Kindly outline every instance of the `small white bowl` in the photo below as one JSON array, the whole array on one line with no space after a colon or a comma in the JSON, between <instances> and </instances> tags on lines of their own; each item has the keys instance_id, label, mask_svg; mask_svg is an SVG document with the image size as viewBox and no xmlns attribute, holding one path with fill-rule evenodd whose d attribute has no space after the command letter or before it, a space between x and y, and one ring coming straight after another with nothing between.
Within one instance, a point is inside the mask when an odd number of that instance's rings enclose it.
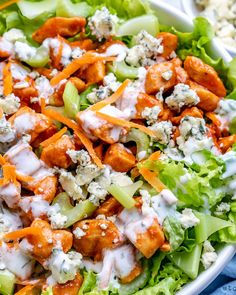
<instances>
[{"instance_id":1,"label":"small white bowl","mask_svg":"<svg viewBox=\"0 0 236 295\"><path fill-rule=\"evenodd\" d=\"M176 295L197 295L207 287L220 273L223 269L233 257L236 251L235 246L231 245L225 245L222 249L218 251L218 258L216 262L208 269L200 273L200 275L193 281L184 286ZM164 1L150 0L151 6L155 10L160 22L164 24L169 25L176 27L176 29L184 31L191 31L193 28L193 24L191 18L189 18L182 12L176 9L172 6L165 3ZM208 49L213 57L221 57L227 62L231 61L232 59L228 52L224 49L219 41L214 39Z\"/></svg>"},{"instance_id":2,"label":"small white bowl","mask_svg":"<svg viewBox=\"0 0 236 295\"><path fill-rule=\"evenodd\" d=\"M201 12L201 11L197 5L196 5L194 0L182 0L182 5L183 9L187 15L193 19L194 18L198 16ZM236 56L236 46L234 47L229 45L225 45L222 41L222 45L232 56Z\"/></svg>"}]
</instances>

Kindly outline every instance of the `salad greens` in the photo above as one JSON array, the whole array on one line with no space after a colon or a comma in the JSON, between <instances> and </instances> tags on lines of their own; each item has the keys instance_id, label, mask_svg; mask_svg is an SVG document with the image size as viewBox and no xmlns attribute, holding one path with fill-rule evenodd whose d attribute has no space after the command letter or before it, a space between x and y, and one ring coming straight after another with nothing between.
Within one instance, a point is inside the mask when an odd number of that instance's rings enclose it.
<instances>
[{"instance_id":1,"label":"salad greens","mask_svg":"<svg viewBox=\"0 0 236 295\"><path fill-rule=\"evenodd\" d=\"M109 183L106 189L122 206L128 210L135 207L135 196L145 188L146 192L145 201L152 203L157 199L157 210L162 209L167 212L163 219L162 228L166 239L170 248L168 252L158 250L152 258L140 258L142 266L142 273L136 279L126 284L112 285L106 290L100 291L97 285L98 275L91 270L87 271L83 268L83 282L78 294L96 295L100 294L129 295L172 295L184 285L198 276L204 242L209 240L218 243L236 243L236 202L230 199L235 197L234 187L230 186L235 179L236 152L232 151L227 157L214 155L209 151L204 149L191 155L191 163L167 158L161 160L148 158L151 148L156 147L161 151L165 151L166 145L158 142L152 142L147 134L135 128L131 128L121 139L122 143L135 143L137 151L136 158L143 161L138 164L138 168L143 167L154 173L169 191L177 198L178 204L169 206L184 219L184 208L189 208L193 212L196 223L185 226L175 215L171 215L164 205L159 202L161 198L157 192L148 185L143 183L142 175L136 174L134 183L122 186L117 182ZM174 28L159 24L158 19L147 3L141 0L106 0L102 1L96 0L79 1L61 0L53 0L31 1L23 0L16 4L12 5L0 12L0 36L12 28L17 28L23 31L26 38L19 41L29 46L36 54L32 57L21 61L32 67L45 67L49 61L49 51L32 40L31 34L52 16L69 17L80 16L89 17L98 9L104 6L119 17L119 23L116 39L122 41L128 45L134 44L134 36L144 29L151 35L155 37L160 31L168 31L178 36L178 47L176 53L183 61L188 55L198 57L217 71L227 87L227 98L236 99L236 58L227 65L222 58L215 59L209 52L209 45L214 35L213 30L207 20L201 17L194 19L194 28L192 32L179 32ZM51 205L61 217L65 217L66 221L63 228L67 229L80 220L92 216L97 208L92 201L83 199L79 202L72 201L66 192L57 195ZM86 110L91 104L87 97L100 83L90 85L80 94L73 83L67 81L63 95L64 107L47 107L46 110L56 110L70 119L75 119L78 112ZM127 79L139 79L139 71L137 67L129 65L124 61L115 61L109 64L108 69L121 82ZM0 270L0 292L4 295L12 294L16 280L15 275L8 271ZM218 206L225 202L230 205L230 209L219 213ZM235 117L230 124L230 133L235 134ZM53 295L52 288L48 287L41 295ZM91 32L86 27L86 34L91 37ZM84 170L92 163L86 163Z\"/></svg>"}]
</instances>

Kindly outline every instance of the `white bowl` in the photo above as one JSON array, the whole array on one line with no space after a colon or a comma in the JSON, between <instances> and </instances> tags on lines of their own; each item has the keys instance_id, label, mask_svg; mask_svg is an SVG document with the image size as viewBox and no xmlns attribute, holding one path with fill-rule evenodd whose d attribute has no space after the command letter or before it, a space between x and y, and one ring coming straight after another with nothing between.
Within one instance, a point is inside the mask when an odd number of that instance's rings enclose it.
<instances>
[{"instance_id":1,"label":"white bowl","mask_svg":"<svg viewBox=\"0 0 236 295\"><path fill-rule=\"evenodd\" d=\"M197 6L194 1L195 0L182 0L182 5L184 10L187 15L193 19L194 18L199 15L201 11ZM221 43L222 45L232 56L236 56L236 45L235 47Z\"/></svg>"},{"instance_id":2,"label":"white bowl","mask_svg":"<svg viewBox=\"0 0 236 295\"><path fill-rule=\"evenodd\" d=\"M180 295L197 295L209 285L218 275L232 258L235 254L236 250L235 246L231 245L227 245L218 251L218 258L216 262L208 269L204 271L193 281L182 288L177 294ZM164 24L174 26L176 29L184 31L190 31L193 29L193 25L192 20L188 18L185 14L169 5L163 2L155 0L150 0L151 6L155 10L160 22ZM209 51L213 57L222 57L228 63L232 58L227 51L222 48L221 43L214 39L209 47Z\"/></svg>"}]
</instances>

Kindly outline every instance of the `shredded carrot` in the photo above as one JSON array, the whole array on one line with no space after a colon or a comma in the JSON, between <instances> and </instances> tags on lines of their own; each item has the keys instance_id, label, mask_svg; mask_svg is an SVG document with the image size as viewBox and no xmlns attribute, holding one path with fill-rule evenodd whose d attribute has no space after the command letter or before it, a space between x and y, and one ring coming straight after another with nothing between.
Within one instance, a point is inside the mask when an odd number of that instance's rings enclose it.
<instances>
[{"instance_id":1,"label":"shredded carrot","mask_svg":"<svg viewBox=\"0 0 236 295\"><path fill-rule=\"evenodd\" d=\"M6 96L12 93L12 84L13 84L11 71L10 66L11 68L11 63L9 62L4 66L3 71L3 94Z\"/></svg>"},{"instance_id":2,"label":"shredded carrot","mask_svg":"<svg viewBox=\"0 0 236 295\"><path fill-rule=\"evenodd\" d=\"M96 112L96 115L101 118L107 121L112 124L124 127L132 128L136 128L139 129L150 136L153 137L155 136L155 133L151 130L145 126L132 122L122 119L116 118L106 114L100 112Z\"/></svg>"},{"instance_id":3,"label":"shredded carrot","mask_svg":"<svg viewBox=\"0 0 236 295\"><path fill-rule=\"evenodd\" d=\"M63 128L59 131L46 140L40 143L41 146L44 147L45 147L56 142L58 140L66 133L67 129L67 127L65 127Z\"/></svg>"},{"instance_id":4,"label":"shredded carrot","mask_svg":"<svg viewBox=\"0 0 236 295\"><path fill-rule=\"evenodd\" d=\"M11 183L17 184L16 170L15 166L8 164L6 164L2 166L3 173L3 177L4 178L0 179L0 185L5 185Z\"/></svg>"},{"instance_id":5,"label":"shredded carrot","mask_svg":"<svg viewBox=\"0 0 236 295\"><path fill-rule=\"evenodd\" d=\"M54 77L52 78L50 82L52 86L54 86L58 84L61 80L69 78L70 76L80 68L85 65L92 64L98 61L112 61L116 58L114 57L107 57L96 55L92 52L87 52L79 58L76 59L71 62L64 70Z\"/></svg>"},{"instance_id":6,"label":"shredded carrot","mask_svg":"<svg viewBox=\"0 0 236 295\"><path fill-rule=\"evenodd\" d=\"M59 39L60 43L57 55L55 58L55 59L54 63L56 68L58 68L60 65L61 60L63 51L63 45L64 47L63 42L64 44L63 38L59 37L61 36L59 34L57 38Z\"/></svg>"},{"instance_id":7,"label":"shredded carrot","mask_svg":"<svg viewBox=\"0 0 236 295\"><path fill-rule=\"evenodd\" d=\"M0 165L2 165L2 166L6 164L7 162L5 158L1 155L0 156Z\"/></svg>"},{"instance_id":8,"label":"shredded carrot","mask_svg":"<svg viewBox=\"0 0 236 295\"><path fill-rule=\"evenodd\" d=\"M24 295L33 294L32 292L35 287L34 285L29 285L27 286L26 286L21 289L17 292L16 291L15 295Z\"/></svg>"},{"instance_id":9,"label":"shredded carrot","mask_svg":"<svg viewBox=\"0 0 236 295\"><path fill-rule=\"evenodd\" d=\"M94 150L92 142L90 141L79 127L75 122L67 118L55 111L50 109L44 109L43 113L47 116L54 120L56 120L62 123L73 130L76 135L80 140L87 150L93 160L98 167L102 168L103 166L101 161Z\"/></svg>"},{"instance_id":10,"label":"shredded carrot","mask_svg":"<svg viewBox=\"0 0 236 295\"><path fill-rule=\"evenodd\" d=\"M27 227L25 228L10 232L4 235L4 239L7 240L14 240L24 238L26 236L33 235L37 235L35 236L41 235L41 229L36 227Z\"/></svg>"},{"instance_id":11,"label":"shredded carrot","mask_svg":"<svg viewBox=\"0 0 236 295\"><path fill-rule=\"evenodd\" d=\"M152 153L147 160L148 161L149 160L154 161L159 160L161 154L160 151L155 151L157 152Z\"/></svg>"},{"instance_id":12,"label":"shredded carrot","mask_svg":"<svg viewBox=\"0 0 236 295\"><path fill-rule=\"evenodd\" d=\"M16 172L16 177L18 181L27 183L29 182L33 182L35 179L33 177L25 175L19 174L21 173Z\"/></svg>"},{"instance_id":13,"label":"shredded carrot","mask_svg":"<svg viewBox=\"0 0 236 295\"><path fill-rule=\"evenodd\" d=\"M216 114L215 114L211 112L208 112L205 114L207 118L208 117L216 126L220 126L221 124L220 120L217 118Z\"/></svg>"},{"instance_id":14,"label":"shredded carrot","mask_svg":"<svg viewBox=\"0 0 236 295\"><path fill-rule=\"evenodd\" d=\"M41 113L43 113L45 109L46 105L46 102L44 98L41 98L40 101L41 109Z\"/></svg>"},{"instance_id":15,"label":"shredded carrot","mask_svg":"<svg viewBox=\"0 0 236 295\"><path fill-rule=\"evenodd\" d=\"M162 183L158 177L158 176L155 172L151 171L148 169L144 167L140 168L139 171L140 173L146 181L154 188L155 188L157 192L161 192L162 190L166 188L164 184Z\"/></svg>"},{"instance_id":16,"label":"shredded carrot","mask_svg":"<svg viewBox=\"0 0 236 295\"><path fill-rule=\"evenodd\" d=\"M8 1L0 5L0 10L1 10L13 4L18 2L20 0L12 0Z\"/></svg>"},{"instance_id":17,"label":"shredded carrot","mask_svg":"<svg viewBox=\"0 0 236 295\"><path fill-rule=\"evenodd\" d=\"M3 116L3 110L0 106L0 120Z\"/></svg>"},{"instance_id":18,"label":"shredded carrot","mask_svg":"<svg viewBox=\"0 0 236 295\"><path fill-rule=\"evenodd\" d=\"M116 100L120 98L125 89L128 85L130 81L130 80L126 79L122 84L117 90L115 93L114 93L108 98L98 102L90 107L89 110L94 111L98 111L107 105L110 104L114 103Z\"/></svg>"}]
</instances>

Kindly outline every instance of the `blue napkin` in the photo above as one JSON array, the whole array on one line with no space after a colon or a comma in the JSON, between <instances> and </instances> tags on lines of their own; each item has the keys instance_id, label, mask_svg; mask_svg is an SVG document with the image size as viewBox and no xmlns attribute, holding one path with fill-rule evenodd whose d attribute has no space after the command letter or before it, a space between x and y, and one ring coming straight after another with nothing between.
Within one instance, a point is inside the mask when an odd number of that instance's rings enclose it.
<instances>
[{"instance_id":1,"label":"blue napkin","mask_svg":"<svg viewBox=\"0 0 236 295\"><path fill-rule=\"evenodd\" d=\"M223 271L200 295L236 295L236 255L235 255L231 262L227 265Z\"/></svg>"}]
</instances>

